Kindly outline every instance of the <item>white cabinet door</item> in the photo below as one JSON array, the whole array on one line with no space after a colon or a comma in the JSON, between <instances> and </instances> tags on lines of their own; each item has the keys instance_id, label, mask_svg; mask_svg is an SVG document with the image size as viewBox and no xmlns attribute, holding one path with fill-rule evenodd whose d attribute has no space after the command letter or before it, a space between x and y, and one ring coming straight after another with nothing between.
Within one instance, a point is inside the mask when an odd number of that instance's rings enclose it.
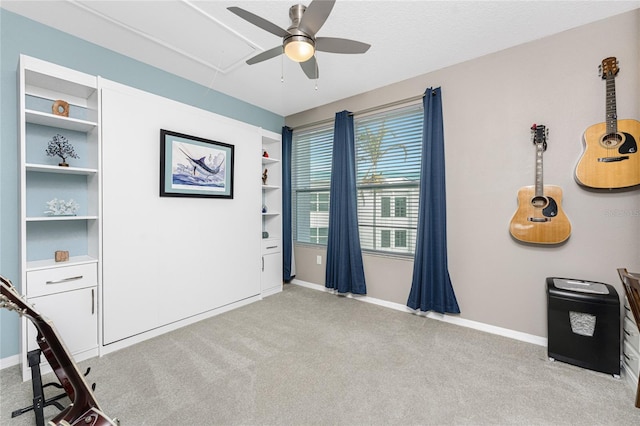
<instances>
[{"instance_id":1,"label":"white cabinet door","mask_svg":"<svg viewBox=\"0 0 640 426\"><path fill-rule=\"evenodd\" d=\"M282 256L280 252L264 255L263 254L262 259L263 263L261 281L261 290L263 294L269 294L283 290L282 289Z\"/></svg>"},{"instance_id":2,"label":"white cabinet door","mask_svg":"<svg viewBox=\"0 0 640 426\"><path fill-rule=\"evenodd\" d=\"M98 344L98 331L96 293L96 287L83 289L37 297L29 299L35 310L48 319L52 321L60 337L72 355L96 348ZM37 332L32 323L28 320L27 341L27 350L31 350L39 348L36 341Z\"/></svg>"}]
</instances>

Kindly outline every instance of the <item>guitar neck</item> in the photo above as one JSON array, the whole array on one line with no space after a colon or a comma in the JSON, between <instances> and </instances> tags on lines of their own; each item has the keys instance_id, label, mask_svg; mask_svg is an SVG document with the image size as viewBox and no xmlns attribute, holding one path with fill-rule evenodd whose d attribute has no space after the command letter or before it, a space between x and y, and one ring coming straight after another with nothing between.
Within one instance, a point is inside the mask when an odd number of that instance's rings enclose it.
<instances>
[{"instance_id":1,"label":"guitar neck","mask_svg":"<svg viewBox=\"0 0 640 426\"><path fill-rule=\"evenodd\" d=\"M607 74L606 79L606 120L607 134L613 134L617 133L617 121L616 98L615 79L615 75L611 74Z\"/></svg>"},{"instance_id":2,"label":"guitar neck","mask_svg":"<svg viewBox=\"0 0 640 426\"><path fill-rule=\"evenodd\" d=\"M542 144L536 144L536 154L535 177L535 196L540 197L544 195L543 172L543 155L544 149Z\"/></svg>"}]
</instances>

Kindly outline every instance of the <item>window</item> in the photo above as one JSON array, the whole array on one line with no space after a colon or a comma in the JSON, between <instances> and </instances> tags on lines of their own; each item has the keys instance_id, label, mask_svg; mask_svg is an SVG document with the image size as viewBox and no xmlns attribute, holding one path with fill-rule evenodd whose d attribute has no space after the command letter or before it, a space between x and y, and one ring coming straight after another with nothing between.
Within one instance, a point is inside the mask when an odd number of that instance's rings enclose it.
<instances>
[{"instance_id":1,"label":"window","mask_svg":"<svg viewBox=\"0 0 640 426\"><path fill-rule=\"evenodd\" d=\"M328 240L328 227L315 227L309 229L310 237L310 242L317 244L327 245Z\"/></svg>"},{"instance_id":2,"label":"window","mask_svg":"<svg viewBox=\"0 0 640 426\"><path fill-rule=\"evenodd\" d=\"M381 239L380 237L381 243L381 247L386 248L390 248L391 246L391 230L381 230Z\"/></svg>"},{"instance_id":3,"label":"window","mask_svg":"<svg viewBox=\"0 0 640 426\"><path fill-rule=\"evenodd\" d=\"M391 198L389 197L381 197L381 217L391 217Z\"/></svg>"},{"instance_id":4,"label":"window","mask_svg":"<svg viewBox=\"0 0 640 426\"><path fill-rule=\"evenodd\" d=\"M417 223L423 112L421 105L412 105L354 118L356 144L356 168L358 217L361 248L365 251L412 255L415 249ZM294 131L292 157L292 210L294 240L298 242L327 245L328 231L330 178L333 135L333 123L307 130Z\"/></svg>"},{"instance_id":5,"label":"window","mask_svg":"<svg viewBox=\"0 0 640 426\"><path fill-rule=\"evenodd\" d=\"M329 192L323 192L321 193L313 193L311 197L311 201L310 212L328 212L329 210L328 205L329 207Z\"/></svg>"},{"instance_id":6,"label":"window","mask_svg":"<svg viewBox=\"0 0 640 426\"><path fill-rule=\"evenodd\" d=\"M395 246L396 248L407 247L407 231L405 230L397 230L394 232L395 242Z\"/></svg>"},{"instance_id":7,"label":"window","mask_svg":"<svg viewBox=\"0 0 640 426\"><path fill-rule=\"evenodd\" d=\"M327 244L328 228L330 178L333 134L333 124L328 124L327 126L293 133L292 164L292 229L295 241L314 244Z\"/></svg>"},{"instance_id":8,"label":"window","mask_svg":"<svg viewBox=\"0 0 640 426\"><path fill-rule=\"evenodd\" d=\"M421 104L354 118L357 162L356 166L358 195L358 217L362 250L389 252L401 254L413 254L415 250L416 233L418 214L418 204L423 113Z\"/></svg>"},{"instance_id":9,"label":"window","mask_svg":"<svg viewBox=\"0 0 640 426\"><path fill-rule=\"evenodd\" d=\"M407 205L407 198L405 197L396 197L394 200L394 209L395 207L394 213L395 211L394 216L397 217L407 217L407 213L406 209Z\"/></svg>"}]
</instances>

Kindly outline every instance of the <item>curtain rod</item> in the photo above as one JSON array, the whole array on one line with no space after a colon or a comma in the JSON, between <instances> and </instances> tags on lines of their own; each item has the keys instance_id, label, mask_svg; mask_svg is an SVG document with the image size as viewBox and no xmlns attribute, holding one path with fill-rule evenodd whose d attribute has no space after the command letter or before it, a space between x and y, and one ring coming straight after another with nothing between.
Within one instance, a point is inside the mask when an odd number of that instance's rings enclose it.
<instances>
[{"instance_id":1,"label":"curtain rod","mask_svg":"<svg viewBox=\"0 0 640 426\"><path fill-rule=\"evenodd\" d=\"M352 116L369 113L374 111L391 107L407 103L421 99L426 95L422 94L420 95L411 97L391 102L381 105L365 109L355 112L351 112L350 115ZM313 127L332 122L335 118L330 118L302 125L292 128L292 130L299 130L305 128Z\"/></svg>"}]
</instances>

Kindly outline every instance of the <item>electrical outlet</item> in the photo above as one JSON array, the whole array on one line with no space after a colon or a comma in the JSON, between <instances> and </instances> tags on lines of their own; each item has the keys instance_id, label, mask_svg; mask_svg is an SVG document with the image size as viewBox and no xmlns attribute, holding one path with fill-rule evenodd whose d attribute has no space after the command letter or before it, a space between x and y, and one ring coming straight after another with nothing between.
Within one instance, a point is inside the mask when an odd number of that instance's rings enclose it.
<instances>
[{"instance_id":1,"label":"electrical outlet","mask_svg":"<svg viewBox=\"0 0 640 426\"><path fill-rule=\"evenodd\" d=\"M321 265L322 263L322 258L319 254L317 257L317 265Z\"/></svg>"}]
</instances>

